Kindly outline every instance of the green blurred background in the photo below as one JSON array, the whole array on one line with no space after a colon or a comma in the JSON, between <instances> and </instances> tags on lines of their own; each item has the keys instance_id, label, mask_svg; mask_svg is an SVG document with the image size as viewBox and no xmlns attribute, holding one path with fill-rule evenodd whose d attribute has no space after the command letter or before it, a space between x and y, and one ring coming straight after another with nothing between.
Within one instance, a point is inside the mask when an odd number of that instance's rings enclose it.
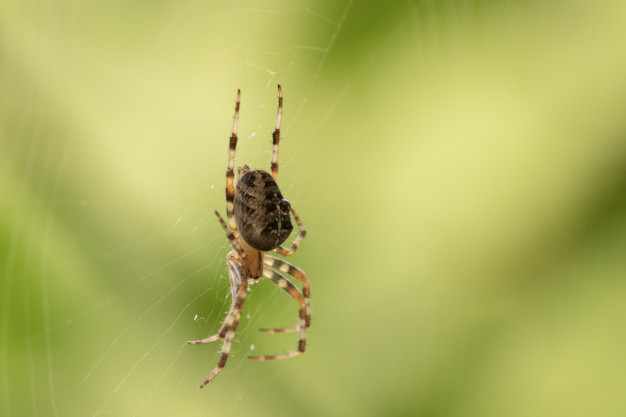
<instances>
[{"instance_id":1,"label":"green blurred background","mask_svg":"<svg viewBox=\"0 0 626 417\"><path fill-rule=\"evenodd\" d=\"M173 2L5 0L0 7L0 275L0 414L8 416L250 416L409 416L626 416L626 3L622 1L348 1ZM313 322L305 356L282 361L252 362L246 355L278 353L296 347L296 335L263 335L257 328L295 325L297 305L267 280L252 287L228 365L207 388L197 389L217 361L220 345L189 346L184 343L216 332L231 303L225 261L229 246L212 210L224 211L224 177L236 89L243 90L237 163L268 169L278 82L285 94L279 184L310 232L292 261L306 271L311 281Z\"/></svg>"}]
</instances>

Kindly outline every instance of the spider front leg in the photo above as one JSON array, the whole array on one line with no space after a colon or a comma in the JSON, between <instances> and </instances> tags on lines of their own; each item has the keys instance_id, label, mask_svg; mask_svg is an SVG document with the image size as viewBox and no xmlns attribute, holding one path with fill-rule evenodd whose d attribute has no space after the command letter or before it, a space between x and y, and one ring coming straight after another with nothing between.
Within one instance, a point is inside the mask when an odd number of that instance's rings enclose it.
<instances>
[{"instance_id":1,"label":"spider front leg","mask_svg":"<svg viewBox=\"0 0 626 417\"><path fill-rule=\"evenodd\" d=\"M264 260L264 264L277 270L293 277L302 282L302 296L304 300L306 308L305 320L306 322L306 327L310 327L311 322L310 303L310 284L305 274L302 270L290 263L282 259L269 255L265 255ZM293 328L285 329L263 329L266 332L278 333L298 330L298 326ZM298 301L298 297L291 296Z\"/></svg>"},{"instance_id":2,"label":"spider front leg","mask_svg":"<svg viewBox=\"0 0 626 417\"><path fill-rule=\"evenodd\" d=\"M229 276L231 283L232 304L229 313L224 322L221 328L216 334L200 340L186 342L189 344L204 344L214 342L224 337L224 342L217 365L201 385L200 389L207 384L218 374L225 365L231 349L235 333L240 321L242 308L247 294L248 282L245 276L243 268L239 260L235 254L231 252L228 257Z\"/></svg>"},{"instance_id":3,"label":"spider front leg","mask_svg":"<svg viewBox=\"0 0 626 417\"><path fill-rule=\"evenodd\" d=\"M303 296L297 288L297 287L279 273L270 269L265 269L262 274L270 279L278 286L288 293L300 304L299 325L293 328L283 329L260 329L267 333L281 333L299 330L298 350L291 351L283 354L260 356L249 356L250 359L257 360L271 360L287 358L299 355L305 352L306 341L307 313L307 305Z\"/></svg>"}]
</instances>

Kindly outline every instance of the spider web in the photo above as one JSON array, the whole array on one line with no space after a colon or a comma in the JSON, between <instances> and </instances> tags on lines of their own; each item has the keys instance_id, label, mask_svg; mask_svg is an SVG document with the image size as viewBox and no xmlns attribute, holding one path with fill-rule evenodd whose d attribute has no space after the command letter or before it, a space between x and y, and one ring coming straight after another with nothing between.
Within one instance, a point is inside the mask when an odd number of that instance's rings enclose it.
<instances>
[{"instance_id":1,"label":"spider web","mask_svg":"<svg viewBox=\"0 0 626 417\"><path fill-rule=\"evenodd\" d=\"M626 107L625 2L434 0L392 2L314 1L215 2L188 1L132 2L122 0L5 1L0 6L0 414L8 416L283 415L479 415L625 415L620 388L626 385L624 284L626 240L624 111ZM297 323L297 306L288 295L265 279L250 290L229 360L220 375L201 391L198 386L215 366L222 343L190 347L185 342L216 333L231 304L225 258L230 249L213 211L224 213L225 171L236 90L243 90L236 164L269 169L279 83L283 88L284 102L278 183L309 231L300 250L288 259L308 273L312 287L312 326L307 332L307 354L291 360L252 362L246 356L283 353L296 347L297 334L262 334L258 328L289 327Z\"/></svg>"},{"instance_id":2,"label":"spider web","mask_svg":"<svg viewBox=\"0 0 626 417\"><path fill-rule=\"evenodd\" d=\"M215 334L231 303L224 255L230 250L212 210L224 208L224 175L236 88L243 90L237 163L268 169L278 83L282 83L285 97L280 181L284 192L294 204L307 204L299 183L311 175L306 165L297 171L294 166L336 105L332 101L305 135L290 143L313 90L317 88L326 59L351 9L352 0L330 4L303 2L208 5L193 1L164 3L146 8L126 3L72 1L56 6L42 2L28 5L6 4L3 8L5 30L2 71L4 75L4 135L7 139L4 191L16 196L10 223L4 226L10 243L2 273L1 372L2 415L189 415L246 412L249 395L249 352L292 350L297 338L275 334L276 342L258 332L259 326L291 326L297 319L297 307L269 282L257 284L249 295L230 359L218 380L200 392L197 388L215 365L222 343L191 347L183 342ZM268 385L285 369L280 364L263 370ZM166 399L183 392L182 410Z\"/></svg>"}]
</instances>

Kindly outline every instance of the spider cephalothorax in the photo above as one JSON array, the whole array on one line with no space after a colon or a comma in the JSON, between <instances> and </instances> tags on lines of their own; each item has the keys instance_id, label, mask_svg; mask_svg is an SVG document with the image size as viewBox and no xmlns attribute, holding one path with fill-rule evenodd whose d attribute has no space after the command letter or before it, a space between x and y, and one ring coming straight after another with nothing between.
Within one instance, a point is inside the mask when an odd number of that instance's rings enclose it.
<instances>
[{"instance_id":1,"label":"spider cephalothorax","mask_svg":"<svg viewBox=\"0 0 626 417\"><path fill-rule=\"evenodd\" d=\"M273 143L271 174L262 170L252 170L246 165L239 169L239 178L234 186L234 161L237 142L237 128L240 104L240 91L238 91L232 133L230 140L229 155L226 177L226 203L228 224L224 221L219 213L215 212L233 249L227 256L227 262L231 286L232 304L228 315L218 333L201 340L186 342L190 344L203 344L213 342L223 338L224 342L218 364L201 386L205 386L219 373L226 363L240 319L249 284L256 283L260 277L264 276L286 291L299 305L299 321L297 326L279 329L260 329L265 333L299 332L298 349L281 354L264 356L249 356L255 360L270 360L292 357L304 353L306 344L306 328L310 326L310 285L304 272L290 263L264 252L272 250L283 256L288 256L295 252L306 233L300 220L288 201L284 199L276 182L278 171L278 148L280 136L280 124L282 113L282 89L278 86L279 105L275 129L272 135ZM293 230L291 214L300 231L297 237L288 249L281 246ZM302 282L302 292L289 280L283 274L289 275Z\"/></svg>"}]
</instances>

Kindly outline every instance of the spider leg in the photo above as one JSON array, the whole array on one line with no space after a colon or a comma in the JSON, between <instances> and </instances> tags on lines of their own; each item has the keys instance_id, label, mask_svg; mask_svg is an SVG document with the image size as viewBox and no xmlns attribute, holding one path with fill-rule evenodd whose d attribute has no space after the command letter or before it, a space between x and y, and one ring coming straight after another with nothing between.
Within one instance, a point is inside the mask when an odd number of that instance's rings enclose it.
<instances>
[{"instance_id":1,"label":"spider leg","mask_svg":"<svg viewBox=\"0 0 626 417\"><path fill-rule=\"evenodd\" d=\"M200 340L186 342L189 344L204 344L213 342L218 340L224 338L221 354L216 366L206 379L201 385L200 389L207 384L218 374L225 365L231 349L235 333L240 321L242 308L247 294L248 282L246 278L241 264L234 254L229 256L227 261L229 268L229 276L231 283L231 291L233 300L230 311L221 328L216 334Z\"/></svg>"},{"instance_id":2,"label":"spider leg","mask_svg":"<svg viewBox=\"0 0 626 417\"><path fill-rule=\"evenodd\" d=\"M237 253L241 259L245 259L247 254L247 253L240 245L238 240L233 231L229 229L225 222L219 213L219 212L215 211L215 215L216 215L228 239L230 244Z\"/></svg>"},{"instance_id":3,"label":"spider leg","mask_svg":"<svg viewBox=\"0 0 626 417\"><path fill-rule=\"evenodd\" d=\"M234 164L236 148L238 139L237 134L240 104L240 98L241 94L239 89L237 93L235 112L233 123L232 134L230 138L229 151L229 157L226 176L226 187L225 189L226 197L227 217L229 226L236 238L239 236L234 215L234 198L235 194L234 179Z\"/></svg>"},{"instance_id":4,"label":"spider leg","mask_svg":"<svg viewBox=\"0 0 626 417\"><path fill-rule=\"evenodd\" d=\"M306 232L300 219L293 208L291 208L291 212L293 216L300 231L298 235L292 244L288 249L280 246L273 250L283 256L288 256L294 253L306 235Z\"/></svg>"},{"instance_id":5,"label":"spider leg","mask_svg":"<svg viewBox=\"0 0 626 417\"><path fill-rule=\"evenodd\" d=\"M300 316L304 315L305 319L305 325L306 327L307 311L307 304L301 292L286 278L278 272L267 269L264 271L264 275L285 291L296 301L300 304ZM261 332L274 334L275 333L286 333L300 330L302 323L299 323L299 325L288 328L279 328L269 329L261 328Z\"/></svg>"},{"instance_id":6,"label":"spider leg","mask_svg":"<svg viewBox=\"0 0 626 417\"><path fill-rule=\"evenodd\" d=\"M269 266L289 275L302 282L302 293L306 306L306 327L310 327L311 320L310 307L310 284L305 274L301 269L282 259L266 254L264 257L264 261L265 265Z\"/></svg>"},{"instance_id":7,"label":"spider leg","mask_svg":"<svg viewBox=\"0 0 626 417\"><path fill-rule=\"evenodd\" d=\"M222 352L218 361L217 365L211 372L204 382L199 386L202 388L214 379L221 370L225 365L228 358L234 337L236 331L232 330L227 332L222 349Z\"/></svg>"},{"instance_id":8,"label":"spider leg","mask_svg":"<svg viewBox=\"0 0 626 417\"><path fill-rule=\"evenodd\" d=\"M227 261L231 270L229 274L231 286L231 292L232 300L231 308L219 331L215 334L204 339L193 341L188 341L187 344L205 344L213 342L225 337L227 332L232 329L237 327L240 318L241 310L247 294L248 281L244 279L245 285L241 283L243 281L239 279L239 275L243 276L243 269L237 259L231 254L233 260L229 259ZM245 291L242 292L242 287L245 287ZM240 268L242 272L238 272Z\"/></svg>"},{"instance_id":9,"label":"spider leg","mask_svg":"<svg viewBox=\"0 0 626 417\"><path fill-rule=\"evenodd\" d=\"M297 350L291 351L283 354L262 356L249 356L250 359L263 361L264 360L268 360L281 359L296 356L304 353L306 342L306 332L307 306L303 296L294 284L277 272L269 269L265 269L263 274L281 288L287 292L300 304L299 325L293 330L299 330L299 338ZM290 329L261 329L268 333L279 333L288 331L292 331L291 327Z\"/></svg>"},{"instance_id":10,"label":"spider leg","mask_svg":"<svg viewBox=\"0 0 626 417\"><path fill-rule=\"evenodd\" d=\"M278 173L278 151L280 136L280 129L282 114L283 99L282 94L282 90L280 85L278 85L278 110L275 128L272 135L273 137L273 149L271 166L272 174L273 179L276 180Z\"/></svg>"},{"instance_id":11,"label":"spider leg","mask_svg":"<svg viewBox=\"0 0 626 417\"><path fill-rule=\"evenodd\" d=\"M230 231L219 213L216 210L215 213L225 232L234 251L229 253L227 261L230 270L229 274L231 286L231 294L233 299L233 303L230 311L220 330L216 334L200 340L186 342L189 344L204 344L213 342L225 337L227 332L233 325L233 315L237 306L238 294L242 285L241 282L245 280L246 292L248 283L247 279L240 278L245 276L241 262L237 255L239 254L246 255L246 253L241 247L231 231ZM246 294L245 292L241 300L242 305Z\"/></svg>"}]
</instances>

